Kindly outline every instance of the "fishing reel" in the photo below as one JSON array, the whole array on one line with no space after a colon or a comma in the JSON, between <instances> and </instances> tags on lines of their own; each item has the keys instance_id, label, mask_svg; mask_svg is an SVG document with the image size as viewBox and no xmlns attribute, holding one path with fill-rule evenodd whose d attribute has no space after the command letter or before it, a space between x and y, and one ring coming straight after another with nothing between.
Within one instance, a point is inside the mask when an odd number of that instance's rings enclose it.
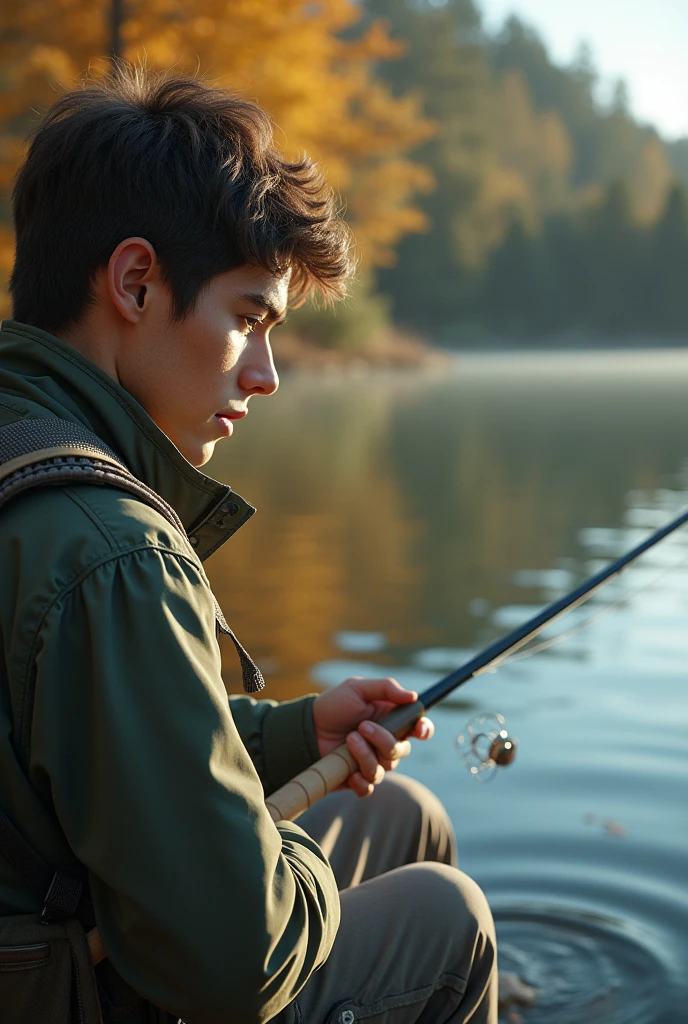
<instances>
[{"instance_id":1,"label":"fishing reel","mask_svg":"<svg viewBox=\"0 0 688 1024\"><path fill-rule=\"evenodd\" d=\"M504 717L500 714L482 714L471 719L456 740L457 750L472 776L481 781L490 781L496 774L499 769L513 763L518 746L507 730Z\"/></svg>"}]
</instances>

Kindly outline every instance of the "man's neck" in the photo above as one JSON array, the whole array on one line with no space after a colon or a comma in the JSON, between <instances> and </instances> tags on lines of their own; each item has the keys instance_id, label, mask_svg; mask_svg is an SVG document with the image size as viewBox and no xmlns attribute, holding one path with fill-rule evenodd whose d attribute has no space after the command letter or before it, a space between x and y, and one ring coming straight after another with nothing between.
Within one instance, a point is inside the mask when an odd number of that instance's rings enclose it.
<instances>
[{"instance_id":1,"label":"man's neck","mask_svg":"<svg viewBox=\"0 0 688 1024\"><path fill-rule=\"evenodd\" d=\"M73 327L61 332L58 337L96 365L118 383L121 383L117 368L117 357L120 341L110 324L100 322L103 318L96 314L88 316Z\"/></svg>"}]
</instances>

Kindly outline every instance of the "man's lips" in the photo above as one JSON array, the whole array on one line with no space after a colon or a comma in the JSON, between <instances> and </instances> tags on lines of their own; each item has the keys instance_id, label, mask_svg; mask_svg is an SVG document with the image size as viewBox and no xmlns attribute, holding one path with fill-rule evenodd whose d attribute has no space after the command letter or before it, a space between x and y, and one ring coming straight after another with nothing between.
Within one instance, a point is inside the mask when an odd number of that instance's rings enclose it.
<instances>
[{"instance_id":1,"label":"man's lips","mask_svg":"<svg viewBox=\"0 0 688 1024\"><path fill-rule=\"evenodd\" d=\"M217 413L215 416L223 432L224 436L231 436L233 429L233 421L244 418L247 414L247 410L241 411L229 411Z\"/></svg>"},{"instance_id":2,"label":"man's lips","mask_svg":"<svg viewBox=\"0 0 688 1024\"><path fill-rule=\"evenodd\" d=\"M244 418L247 414L247 410L243 410L237 411L230 410L228 411L223 411L216 414L217 418L233 420L238 419Z\"/></svg>"}]
</instances>

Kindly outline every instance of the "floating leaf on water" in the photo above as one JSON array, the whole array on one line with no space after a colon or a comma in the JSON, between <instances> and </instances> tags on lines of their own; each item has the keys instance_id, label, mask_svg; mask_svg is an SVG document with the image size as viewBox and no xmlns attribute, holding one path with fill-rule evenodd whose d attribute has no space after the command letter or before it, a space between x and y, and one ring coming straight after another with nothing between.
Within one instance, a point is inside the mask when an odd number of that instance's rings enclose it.
<instances>
[{"instance_id":1,"label":"floating leaf on water","mask_svg":"<svg viewBox=\"0 0 688 1024\"><path fill-rule=\"evenodd\" d=\"M618 838L626 838L629 833L627 828L619 822L613 819L600 819L598 815L591 813L586 813L583 818L584 823L588 825L599 827L611 835Z\"/></svg>"},{"instance_id":2,"label":"floating leaf on water","mask_svg":"<svg viewBox=\"0 0 688 1024\"><path fill-rule=\"evenodd\" d=\"M609 834L619 838L624 838L628 836L628 831L625 826L614 820L608 819L603 822L603 827Z\"/></svg>"}]
</instances>

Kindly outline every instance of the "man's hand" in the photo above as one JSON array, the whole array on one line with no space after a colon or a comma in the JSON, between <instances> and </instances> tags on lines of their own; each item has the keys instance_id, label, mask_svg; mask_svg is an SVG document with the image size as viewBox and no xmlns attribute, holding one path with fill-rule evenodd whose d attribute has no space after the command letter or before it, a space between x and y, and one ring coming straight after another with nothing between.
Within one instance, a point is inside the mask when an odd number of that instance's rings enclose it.
<instances>
[{"instance_id":1,"label":"man's hand","mask_svg":"<svg viewBox=\"0 0 688 1024\"><path fill-rule=\"evenodd\" d=\"M347 785L360 796L367 796L384 777L386 771L396 768L400 760L411 752L410 738L429 739L435 731L431 721L424 717L418 721L407 739L398 740L387 730L376 723L397 706L417 701L417 694L402 687L392 678L366 679L352 676L337 687L318 696L313 705L313 717L320 755L324 756L344 742L357 762L360 770L352 774Z\"/></svg>"}]
</instances>

